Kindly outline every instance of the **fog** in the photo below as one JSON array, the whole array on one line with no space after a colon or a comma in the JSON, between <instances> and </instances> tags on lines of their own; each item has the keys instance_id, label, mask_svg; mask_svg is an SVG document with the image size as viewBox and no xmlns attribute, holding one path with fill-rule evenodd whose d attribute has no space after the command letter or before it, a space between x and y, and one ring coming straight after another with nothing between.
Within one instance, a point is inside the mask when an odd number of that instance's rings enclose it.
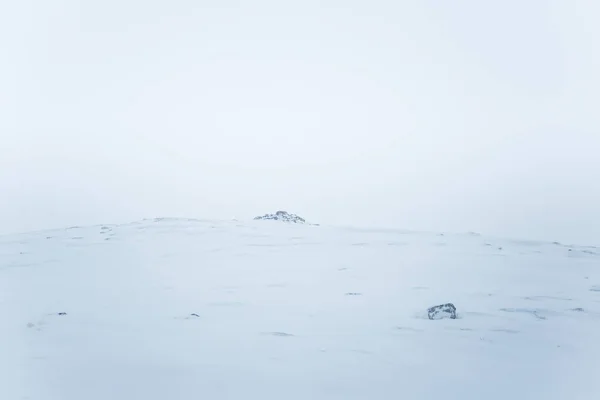
<instances>
[{"instance_id":1,"label":"fog","mask_svg":"<svg viewBox=\"0 0 600 400\"><path fill-rule=\"evenodd\" d=\"M168 216L222 219L244 219L283 208L319 223L441 231L475 231L493 235L600 245L600 123L597 114L600 62L600 5L593 1L312 1L255 1L133 0L74 1L18 0L0 5L0 136L0 233Z\"/></svg>"}]
</instances>

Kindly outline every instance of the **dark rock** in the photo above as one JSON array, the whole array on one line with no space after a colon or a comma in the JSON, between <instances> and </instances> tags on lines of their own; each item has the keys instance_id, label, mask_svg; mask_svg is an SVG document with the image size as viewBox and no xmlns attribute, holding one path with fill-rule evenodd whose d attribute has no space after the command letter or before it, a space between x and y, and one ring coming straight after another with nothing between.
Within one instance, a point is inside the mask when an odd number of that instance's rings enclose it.
<instances>
[{"instance_id":1,"label":"dark rock","mask_svg":"<svg viewBox=\"0 0 600 400\"><path fill-rule=\"evenodd\" d=\"M190 314L190 316L199 317L199 315L195 313L191 313L193 314Z\"/></svg>"},{"instance_id":2,"label":"dark rock","mask_svg":"<svg viewBox=\"0 0 600 400\"><path fill-rule=\"evenodd\" d=\"M65 316L68 314L65 312L59 312L58 315L61 316Z\"/></svg>"},{"instance_id":3,"label":"dark rock","mask_svg":"<svg viewBox=\"0 0 600 400\"><path fill-rule=\"evenodd\" d=\"M430 320L434 320L446 318L457 319L456 308L452 303L446 303L448 304L439 305L432 307L428 309L428 317Z\"/></svg>"},{"instance_id":4,"label":"dark rock","mask_svg":"<svg viewBox=\"0 0 600 400\"><path fill-rule=\"evenodd\" d=\"M258 216L253 219L258 220L275 220L284 222L295 223L301 223L303 224L307 222L302 218L294 214L291 214L285 211L278 211L274 214L267 214L262 216Z\"/></svg>"}]
</instances>

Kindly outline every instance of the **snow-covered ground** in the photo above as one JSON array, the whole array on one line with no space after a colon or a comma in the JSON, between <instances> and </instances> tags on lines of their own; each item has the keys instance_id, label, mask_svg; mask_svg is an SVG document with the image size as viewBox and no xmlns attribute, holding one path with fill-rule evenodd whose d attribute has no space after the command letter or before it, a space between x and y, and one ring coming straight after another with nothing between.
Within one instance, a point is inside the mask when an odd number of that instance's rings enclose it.
<instances>
[{"instance_id":1,"label":"snow-covered ground","mask_svg":"<svg viewBox=\"0 0 600 400\"><path fill-rule=\"evenodd\" d=\"M442 234L293 225L271 221L235 222L159 219L120 225L94 226L0 237L0 400L38 400L309 399L600 399L600 249L548 243L493 239L473 234ZM427 320L427 307L448 302L457 306L459 319Z\"/></svg>"}]
</instances>

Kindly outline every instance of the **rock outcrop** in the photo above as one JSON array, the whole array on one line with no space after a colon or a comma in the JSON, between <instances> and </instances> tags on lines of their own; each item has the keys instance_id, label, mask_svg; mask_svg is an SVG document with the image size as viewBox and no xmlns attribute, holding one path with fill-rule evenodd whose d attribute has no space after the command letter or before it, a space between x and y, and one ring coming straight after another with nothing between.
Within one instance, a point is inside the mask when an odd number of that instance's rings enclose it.
<instances>
[{"instance_id":1,"label":"rock outcrop","mask_svg":"<svg viewBox=\"0 0 600 400\"><path fill-rule=\"evenodd\" d=\"M258 220L274 220L292 223L301 223L303 224L307 222L302 218L294 214L291 214L285 211L278 211L274 214L267 214L262 216L258 216L253 219Z\"/></svg>"}]
</instances>

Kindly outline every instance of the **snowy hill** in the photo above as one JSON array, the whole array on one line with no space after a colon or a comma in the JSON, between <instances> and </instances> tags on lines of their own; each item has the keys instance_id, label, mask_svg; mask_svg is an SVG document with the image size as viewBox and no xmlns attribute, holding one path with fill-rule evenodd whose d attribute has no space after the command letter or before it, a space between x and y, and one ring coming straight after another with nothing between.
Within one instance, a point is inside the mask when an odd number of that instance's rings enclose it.
<instances>
[{"instance_id":1,"label":"snowy hill","mask_svg":"<svg viewBox=\"0 0 600 400\"><path fill-rule=\"evenodd\" d=\"M275 224L166 219L155 219L120 225L83 227L0 237L0 399L62 400L267 399L487 399L592 399L600 397L600 347L597 339L600 328L600 249L545 243L493 239L471 234L457 235L325 227L296 224ZM451 302L456 306L458 319L428 320L428 307Z\"/></svg>"}]
</instances>

